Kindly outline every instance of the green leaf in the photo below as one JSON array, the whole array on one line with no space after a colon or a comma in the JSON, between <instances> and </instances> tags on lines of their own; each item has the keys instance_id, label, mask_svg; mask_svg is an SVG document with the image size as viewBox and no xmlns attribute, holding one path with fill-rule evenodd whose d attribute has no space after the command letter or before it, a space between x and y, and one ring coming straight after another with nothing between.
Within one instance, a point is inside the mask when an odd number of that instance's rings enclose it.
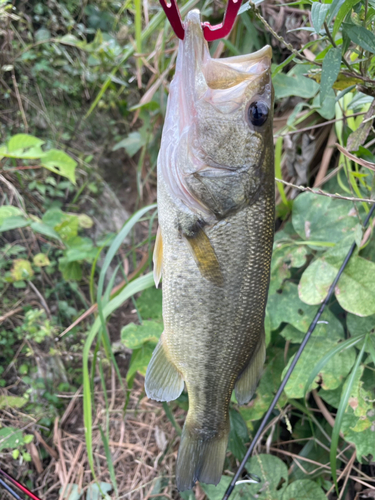
<instances>
[{"instance_id":1,"label":"green leaf","mask_svg":"<svg viewBox=\"0 0 375 500\"><path fill-rule=\"evenodd\" d=\"M127 154L131 157L135 155L146 143L146 137L143 136L137 131L130 133L127 137L119 142L114 146L112 150L115 151L121 148L125 148Z\"/></svg>"},{"instance_id":2,"label":"green leaf","mask_svg":"<svg viewBox=\"0 0 375 500\"><path fill-rule=\"evenodd\" d=\"M143 291L141 295L137 300L136 303L140 316L144 319L162 320L162 293L161 289L156 289L154 286Z\"/></svg>"},{"instance_id":3,"label":"green leaf","mask_svg":"<svg viewBox=\"0 0 375 500\"><path fill-rule=\"evenodd\" d=\"M328 19L327 20L327 25L329 26L332 20L335 16L339 10L340 8L347 0L333 0L330 6L330 10Z\"/></svg>"},{"instance_id":4,"label":"green leaf","mask_svg":"<svg viewBox=\"0 0 375 500\"><path fill-rule=\"evenodd\" d=\"M31 223L30 228L34 231L48 237L56 239L61 240L61 239L58 233L52 228L48 225L43 223L36 222L32 222L34 223Z\"/></svg>"},{"instance_id":5,"label":"green leaf","mask_svg":"<svg viewBox=\"0 0 375 500\"><path fill-rule=\"evenodd\" d=\"M62 239L66 242L76 237L78 233L79 225L78 217L74 215L63 214L65 215L64 220L59 224L54 227L54 229Z\"/></svg>"},{"instance_id":6,"label":"green leaf","mask_svg":"<svg viewBox=\"0 0 375 500\"><path fill-rule=\"evenodd\" d=\"M42 253L37 253L33 258L33 262L35 266L40 267L50 266L50 261L47 255Z\"/></svg>"},{"instance_id":7,"label":"green leaf","mask_svg":"<svg viewBox=\"0 0 375 500\"><path fill-rule=\"evenodd\" d=\"M28 400L22 397L16 396L14 396L0 395L0 410L6 408L20 408L24 406L28 401Z\"/></svg>"},{"instance_id":8,"label":"green leaf","mask_svg":"<svg viewBox=\"0 0 375 500\"><path fill-rule=\"evenodd\" d=\"M267 310L270 316L272 330L278 329L282 323L288 323L301 332L301 337L305 334L310 324L318 311L318 307L310 306L300 300L297 285L290 282L286 282L280 292L270 296L268 300ZM313 337L325 337L329 336L331 340L338 340L344 336L344 332L341 322L326 308L313 334Z\"/></svg>"},{"instance_id":9,"label":"green leaf","mask_svg":"<svg viewBox=\"0 0 375 500\"><path fill-rule=\"evenodd\" d=\"M60 258L58 268L62 273L64 280L69 281L80 281L82 278L82 268L78 261L70 262L68 262L66 258Z\"/></svg>"},{"instance_id":10,"label":"green leaf","mask_svg":"<svg viewBox=\"0 0 375 500\"><path fill-rule=\"evenodd\" d=\"M64 152L56 149L51 149L45 153L41 159L41 165L56 174L67 178L74 184L76 183L75 176L75 170L77 165L76 161Z\"/></svg>"},{"instance_id":11,"label":"green leaf","mask_svg":"<svg viewBox=\"0 0 375 500\"><path fill-rule=\"evenodd\" d=\"M292 222L295 230L303 240L310 241L310 247L315 248L313 242L315 241L341 243L346 240L352 243L354 236L354 229L358 221L352 206L345 201L330 198L310 193L303 193L294 200L293 207Z\"/></svg>"},{"instance_id":12,"label":"green leaf","mask_svg":"<svg viewBox=\"0 0 375 500\"><path fill-rule=\"evenodd\" d=\"M340 70L341 64L341 47L331 48L326 55L323 61L320 90L320 104L322 105L333 85L336 80Z\"/></svg>"},{"instance_id":13,"label":"green leaf","mask_svg":"<svg viewBox=\"0 0 375 500\"><path fill-rule=\"evenodd\" d=\"M150 361L155 347L154 343L147 342L140 347L140 348L133 351L129 366L128 372L126 377L127 381L130 380L135 373L138 372L145 377L146 373L147 367Z\"/></svg>"},{"instance_id":14,"label":"green leaf","mask_svg":"<svg viewBox=\"0 0 375 500\"><path fill-rule=\"evenodd\" d=\"M7 147L8 153L14 153L12 154L18 153L23 154L27 150L31 148L39 147L44 144L45 141L39 139L31 135L25 134L17 134L12 136L8 142Z\"/></svg>"},{"instance_id":15,"label":"green leaf","mask_svg":"<svg viewBox=\"0 0 375 500\"><path fill-rule=\"evenodd\" d=\"M281 499L286 488L288 480L288 470L286 465L282 460L272 455L264 454L260 454L250 458L250 459L246 464L246 469L249 473L254 474L261 479L261 483L253 484L248 485L251 495L244 498L256 498L260 500L272 500Z\"/></svg>"},{"instance_id":16,"label":"green leaf","mask_svg":"<svg viewBox=\"0 0 375 500\"><path fill-rule=\"evenodd\" d=\"M99 500L103 498L107 498L109 498L107 494L113 489L111 483L101 482L99 485L95 483L90 485L89 486L87 491L86 500ZM101 494L101 492L105 495L107 495L105 497Z\"/></svg>"},{"instance_id":17,"label":"green leaf","mask_svg":"<svg viewBox=\"0 0 375 500\"><path fill-rule=\"evenodd\" d=\"M16 428L12 427L5 427L0 429L0 452L4 449L11 449L18 448L23 442L23 436L22 431Z\"/></svg>"},{"instance_id":18,"label":"green leaf","mask_svg":"<svg viewBox=\"0 0 375 500\"><path fill-rule=\"evenodd\" d=\"M323 24L329 9L330 9L330 5L328 4L322 4L318 2L314 2L312 5L311 12L312 23L316 33L319 33Z\"/></svg>"},{"instance_id":19,"label":"green leaf","mask_svg":"<svg viewBox=\"0 0 375 500\"><path fill-rule=\"evenodd\" d=\"M375 35L370 31L361 26L356 25L348 23L343 23L343 30L346 35L355 43L364 49L372 53L375 53Z\"/></svg>"},{"instance_id":20,"label":"green leaf","mask_svg":"<svg viewBox=\"0 0 375 500\"><path fill-rule=\"evenodd\" d=\"M321 372L330 360L337 354L358 344L363 338L363 336L355 336L357 337L350 338L329 349L327 353L320 359L318 363L314 362L313 369L309 373L304 390L305 395L306 394L317 375Z\"/></svg>"},{"instance_id":21,"label":"green leaf","mask_svg":"<svg viewBox=\"0 0 375 500\"><path fill-rule=\"evenodd\" d=\"M72 483L68 483L66 486L65 491L63 496L63 500L78 500L82 497L83 493L83 488L78 485L79 484ZM60 488L59 493L61 495L63 490L64 489Z\"/></svg>"},{"instance_id":22,"label":"green leaf","mask_svg":"<svg viewBox=\"0 0 375 500\"><path fill-rule=\"evenodd\" d=\"M226 490L228 488L231 478L227 476L222 476L220 483L217 486L206 484L199 482L200 486L204 492L207 496L208 500L222 500ZM249 499L251 498L248 484L240 484L236 486L236 487L231 496L231 500Z\"/></svg>"},{"instance_id":23,"label":"green leaf","mask_svg":"<svg viewBox=\"0 0 375 500\"><path fill-rule=\"evenodd\" d=\"M278 73L273 79L273 83L275 91L275 95L276 99L279 99L290 96L296 96L306 98L311 98L318 92L319 88L319 84L313 80L305 77L301 75Z\"/></svg>"},{"instance_id":24,"label":"green leaf","mask_svg":"<svg viewBox=\"0 0 375 500\"><path fill-rule=\"evenodd\" d=\"M3 220L3 221L0 225L0 232L3 232L12 230L28 226L30 223L30 221L25 219L22 217L15 216L17 217L9 217Z\"/></svg>"},{"instance_id":25,"label":"green leaf","mask_svg":"<svg viewBox=\"0 0 375 500\"><path fill-rule=\"evenodd\" d=\"M360 316L369 316L375 314L375 264L365 259L358 256L352 256L348 264L343 272L335 289L335 295L341 307L347 311ZM299 295L302 301L308 304L320 304L324 299L343 261L343 256L341 252L336 252L328 251L323 257L318 259L309 266L302 275L299 286Z\"/></svg>"},{"instance_id":26,"label":"green leaf","mask_svg":"<svg viewBox=\"0 0 375 500\"><path fill-rule=\"evenodd\" d=\"M306 479L297 480L290 484L286 489L282 497L282 500L326 500L326 495L316 482Z\"/></svg>"},{"instance_id":27,"label":"green leaf","mask_svg":"<svg viewBox=\"0 0 375 500\"><path fill-rule=\"evenodd\" d=\"M340 404L335 418L335 422L332 433L330 453L331 472L334 482L336 486L336 492L338 492L337 479L336 467L337 459L337 450L340 432L343 419L355 378L360 365L364 352L366 341L362 347L361 351L357 357L355 365L349 377L346 385L343 390Z\"/></svg>"},{"instance_id":28,"label":"green leaf","mask_svg":"<svg viewBox=\"0 0 375 500\"><path fill-rule=\"evenodd\" d=\"M291 398L300 398L304 397L306 385L308 382L310 374L319 359L324 357L337 343L328 338L324 339L320 338L311 338L290 377L285 389L286 394ZM331 357L328 361L321 369L319 373L321 379L322 387L327 390L339 387L350 371L355 361L355 351L352 349L343 349ZM294 357L294 355L289 361L283 372L283 378ZM309 389L317 387L317 383L313 382Z\"/></svg>"},{"instance_id":29,"label":"green leaf","mask_svg":"<svg viewBox=\"0 0 375 500\"><path fill-rule=\"evenodd\" d=\"M23 216L23 212L18 208L14 206L10 205L4 205L0 207L0 225L2 224L4 220L13 217Z\"/></svg>"},{"instance_id":30,"label":"green leaf","mask_svg":"<svg viewBox=\"0 0 375 500\"><path fill-rule=\"evenodd\" d=\"M78 217L79 226L82 228L86 228L87 229L91 228L94 224L94 222L92 218L85 214L80 214L76 217Z\"/></svg>"},{"instance_id":31,"label":"green leaf","mask_svg":"<svg viewBox=\"0 0 375 500\"><path fill-rule=\"evenodd\" d=\"M352 336L359 335L364 335L367 333L372 333L375 329L375 315L363 317L354 314L348 313L346 319L348 329Z\"/></svg>"},{"instance_id":32,"label":"green leaf","mask_svg":"<svg viewBox=\"0 0 375 500\"><path fill-rule=\"evenodd\" d=\"M14 281L29 280L33 277L34 273L34 272L29 261L24 259L17 259L13 261L13 265L11 270L11 274L14 280Z\"/></svg>"},{"instance_id":33,"label":"green leaf","mask_svg":"<svg viewBox=\"0 0 375 500\"><path fill-rule=\"evenodd\" d=\"M290 278L291 274L290 269L302 267L305 264L308 253L306 246L293 244L294 242L287 244L284 242L275 242L272 258L271 267L271 274L269 294L270 295L274 294L281 286L284 280Z\"/></svg>"},{"instance_id":34,"label":"green leaf","mask_svg":"<svg viewBox=\"0 0 375 500\"><path fill-rule=\"evenodd\" d=\"M375 418L373 414L371 417L371 426L364 429L359 432L355 429L358 423L358 417L355 416L352 408L348 408L347 412L343 416L341 424L341 431L343 434L346 441L355 445L357 454L357 458L359 462L363 462L363 457L367 457L374 456L375 444Z\"/></svg>"},{"instance_id":35,"label":"green leaf","mask_svg":"<svg viewBox=\"0 0 375 500\"><path fill-rule=\"evenodd\" d=\"M155 346L158 341L163 331L163 325L161 322L153 321L145 321L140 325L136 325L133 323L126 325L121 331L121 341L130 349L136 349L140 348L143 344L147 342L152 342Z\"/></svg>"},{"instance_id":36,"label":"green leaf","mask_svg":"<svg viewBox=\"0 0 375 500\"><path fill-rule=\"evenodd\" d=\"M339 10L336 17L333 28L333 29L332 35L334 39L336 35L339 30L342 23L346 16L351 10L360 0L345 0L345 1Z\"/></svg>"},{"instance_id":37,"label":"green leaf","mask_svg":"<svg viewBox=\"0 0 375 500\"><path fill-rule=\"evenodd\" d=\"M353 243L355 227L358 222L353 206L342 200L335 200L331 198L310 193L302 193L293 201L293 213L292 220L294 229L303 240L306 240L311 248L319 248L314 246L314 241L338 243L343 243L344 240Z\"/></svg>"},{"instance_id":38,"label":"green leaf","mask_svg":"<svg viewBox=\"0 0 375 500\"><path fill-rule=\"evenodd\" d=\"M243 418L239 412L233 409L229 409L230 427L230 431L229 438L228 447L231 452L237 459L241 461L246 453L247 449L245 445L249 443L250 440L246 424Z\"/></svg>"}]
</instances>

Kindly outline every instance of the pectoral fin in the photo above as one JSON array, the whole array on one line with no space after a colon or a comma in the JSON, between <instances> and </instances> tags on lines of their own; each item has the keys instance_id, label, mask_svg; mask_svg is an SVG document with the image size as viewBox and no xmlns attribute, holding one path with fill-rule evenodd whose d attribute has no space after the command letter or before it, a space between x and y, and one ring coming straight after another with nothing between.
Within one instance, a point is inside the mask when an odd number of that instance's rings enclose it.
<instances>
[{"instance_id":1,"label":"pectoral fin","mask_svg":"<svg viewBox=\"0 0 375 500\"><path fill-rule=\"evenodd\" d=\"M252 356L247 366L235 384L235 394L239 405L244 405L250 401L254 393L262 372L263 365L264 365L266 349L265 348L265 335L263 331L257 352Z\"/></svg>"},{"instance_id":2,"label":"pectoral fin","mask_svg":"<svg viewBox=\"0 0 375 500\"><path fill-rule=\"evenodd\" d=\"M177 399L183 391L184 383L182 376L173 363L169 358L163 345L163 335L159 341L154 351L150 362L147 368L145 383L145 388L147 396L152 399L159 401L171 401Z\"/></svg>"},{"instance_id":3,"label":"pectoral fin","mask_svg":"<svg viewBox=\"0 0 375 500\"><path fill-rule=\"evenodd\" d=\"M157 289L162 275L163 251L163 244L160 226L159 225L157 232L154 250L153 256L154 270L153 268L154 281Z\"/></svg>"},{"instance_id":4,"label":"pectoral fin","mask_svg":"<svg viewBox=\"0 0 375 500\"><path fill-rule=\"evenodd\" d=\"M219 287L223 287L223 277L219 262L213 247L208 237L204 231L200 226L197 226L192 236L184 235L197 265L203 277L207 279Z\"/></svg>"}]
</instances>

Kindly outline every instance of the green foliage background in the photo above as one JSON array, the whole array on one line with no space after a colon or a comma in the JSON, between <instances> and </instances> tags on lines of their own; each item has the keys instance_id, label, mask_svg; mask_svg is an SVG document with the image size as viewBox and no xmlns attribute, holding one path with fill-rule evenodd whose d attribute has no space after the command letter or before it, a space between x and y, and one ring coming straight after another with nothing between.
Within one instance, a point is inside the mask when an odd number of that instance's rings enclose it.
<instances>
[{"instance_id":1,"label":"green foliage background","mask_svg":"<svg viewBox=\"0 0 375 500\"><path fill-rule=\"evenodd\" d=\"M137 374L143 375L162 330L161 291L152 287L151 258L157 218L155 207L155 167L168 94L168 82L173 74L177 45L158 3L104 1L14 2L0 0L0 24L6 38L1 56L0 238L0 362L0 411L21 408L44 426L44 439L51 439L54 419L65 407L58 393L75 391L83 383L83 410L88 462L94 479L97 474L92 438L96 372L106 395L108 371L112 365L123 389L125 414ZM267 357L264 374L251 404L239 408L233 396L229 448L223 479L217 488L201 485L209 500L221 499L233 471L241 459L353 241L357 246L315 331L287 385L257 454L247 463L247 471L261 478L259 485L245 481L237 486L233 498L292 499L351 497L360 481L373 488L375 445L375 250L372 234L364 230L363 221L375 196L374 117L375 5L372 0L337 0L317 2L301 0L288 4L244 3L229 39L223 41L223 55L245 54L270 43L274 48L273 79L275 93L275 152L277 187L277 223L266 317ZM121 185L116 194L132 215L119 232L112 230L93 235L97 206L101 202L107 182ZM27 446L35 438L3 417L0 432L0 448L16 465L32 462ZM109 443L110 421L107 405L107 425L100 430L111 483L102 482L83 493L76 483L69 498L96 498L112 490L115 498L120 494ZM334 132L338 148L318 189L313 190L327 141L324 137L315 159L303 155L322 129ZM126 371L118 363L110 318L130 300L136 314L122 326L119 342L132 352ZM190 0L180 6L183 14L195 5L214 23L222 18L224 4ZM182 421L174 416L188 407L185 394L177 402L162 406L179 436ZM96 318L80 322L58 343L54 339L96 302ZM33 357L43 352L50 356L55 367L53 376L40 373ZM152 494L161 494L167 487L175 499L179 496L160 465L160 477ZM282 9L288 25L275 29L274 13ZM22 470L23 477L36 482L31 466ZM130 273L123 265L126 258L133 272L111 293L115 285ZM212 43L211 52L221 51L219 42ZM38 306L27 301L30 294L37 298ZM194 493L184 493L181 498L194 500ZM298 194L301 183L308 192Z\"/></svg>"}]
</instances>

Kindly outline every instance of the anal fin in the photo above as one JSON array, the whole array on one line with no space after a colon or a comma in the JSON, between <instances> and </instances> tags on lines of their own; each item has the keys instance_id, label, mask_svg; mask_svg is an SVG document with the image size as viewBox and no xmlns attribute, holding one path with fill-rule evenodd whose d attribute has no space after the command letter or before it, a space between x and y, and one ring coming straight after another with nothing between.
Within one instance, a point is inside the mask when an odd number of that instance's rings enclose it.
<instances>
[{"instance_id":1,"label":"anal fin","mask_svg":"<svg viewBox=\"0 0 375 500\"><path fill-rule=\"evenodd\" d=\"M157 232L154 249L153 256L154 270L153 268L154 281L157 289L162 275L163 253L163 243L161 230L159 225Z\"/></svg>"},{"instance_id":2,"label":"anal fin","mask_svg":"<svg viewBox=\"0 0 375 500\"><path fill-rule=\"evenodd\" d=\"M266 351L265 344L265 334L263 330L258 349L251 358L247 366L240 376L235 385L235 395L239 405L244 405L250 401L254 393L262 373L263 366L264 364Z\"/></svg>"},{"instance_id":3,"label":"anal fin","mask_svg":"<svg viewBox=\"0 0 375 500\"><path fill-rule=\"evenodd\" d=\"M171 401L177 399L183 391L184 383L181 373L176 368L172 362L168 357L163 344L163 337L161 337L154 351L150 362L147 369L145 381L145 388L147 396L152 399L159 401Z\"/></svg>"},{"instance_id":4,"label":"anal fin","mask_svg":"<svg viewBox=\"0 0 375 500\"><path fill-rule=\"evenodd\" d=\"M213 247L208 237L202 228L198 224L194 229L194 235L184 235L185 238L192 253L194 259L203 277L220 287L223 287L223 277L219 262Z\"/></svg>"}]
</instances>

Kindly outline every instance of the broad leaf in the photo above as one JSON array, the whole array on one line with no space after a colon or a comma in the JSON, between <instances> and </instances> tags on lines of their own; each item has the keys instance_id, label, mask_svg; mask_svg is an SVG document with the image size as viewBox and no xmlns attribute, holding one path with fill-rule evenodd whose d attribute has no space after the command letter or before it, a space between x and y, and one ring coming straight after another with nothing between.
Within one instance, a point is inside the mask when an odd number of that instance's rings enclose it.
<instances>
[{"instance_id":1,"label":"broad leaf","mask_svg":"<svg viewBox=\"0 0 375 500\"><path fill-rule=\"evenodd\" d=\"M77 165L76 161L64 152L56 149L51 149L43 155L41 159L41 163L44 167L58 175L68 178L74 185L76 183L75 176L75 169Z\"/></svg>"},{"instance_id":2,"label":"broad leaf","mask_svg":"<svg viewBox=\"0 0 375 500\"><path fill-rule=\"evenodd\" d=\"M346 16L351 10L360 0L345 0L344 4L342 5L337 14L334 24L332 35L334 39L342 23Z\"/></svg>"},{"instance_id":3,"label":"broad leaf","mask_svg":"<svg viewBox=\"0 0 375 500\"><path fill-rule=\"evenodd\" d=\"M0 207L0 225L2 224L5 219L12 217L22 216L23 212L18 208L14 206L10 205L4 205Z\"/></svg>"},{"instance_id":4,"label":"broad leaf","mask_svg":"<svg viewBox=\"0 0 375 500\"><path fill-rule=\"evenodd\" d=\"M12 427L5 427L0 429L0 451L4 449L14 449L19 447L23 442L23 436L22 431L16 428Z\"/></svg>"},{"instance_id":5,"label":"broad leaf","mask_svg":"<svg viewBox=\"0 0 375 500\"><path fill-rule=\"evenodd\" d=\"M8 231L28 226L30 223L30 221L25 219L22 217L17 216L15 217L9 217L3 220L0 224L0 232Z\"/></svg>"},{"instance_id":6,"label":"broad leaf","mask_svg":"<svg viewBox=\"0 0 375 500\"><path fill-rule=\"evenodd\" d=\"M323 61L321 80L320 97L320 104L322 105L326 98L333 85L336 80L340 70L341 62L341 50L343 50L339 47L337 48L331 48L326 55Z\"/></svg>"},{"instance_id":7,"label":"broad leaf","mask_svg":"<svg viewBox=\"0 0 375 500\"><path fill-rule=\"evenodd\" d=\"M372 53L375 53L375 35L370 31L363 27L348 23L343 23L343 29L345 34L355 43L364 49Z\"/></svg>"},{"instance_id":8,"label":"broad leaf","mask_svg":"<svg viewBox=\"0 0 375 500\"><path fill-rule=\"evenodd\" d=\"M318 2L314 2L312 5L311 12L312 23L316 33L319 33L323 24L327 14L330 8L330 4L323 4Z\"/></svg>"},{"instance_id":9,"label":"broad leaf","mask_svg":"<svg viewBox=\"0 0 375 500\"><path fill-rule=\"evenodd\" d=\"M20 408L24 406L28 401L29 400L22 397L16 396L14 396L0 395L0 410L6 408L14 409L15 408Z\"/></svg>"},{"instance_id":10,"label":"broad leaf","mask_svg":"<svg viewBox=\"0 0 375 500\"><path fill-rule=\"evenodd\" d=\"M11 270L11 274L14 281L29 280L33 277L34 273L34 272L29 261L24 259L17 259L13 261L13 265Z\"/></svg>"},{"instance_id":11,"label":"broad leaf","mask_svg":"<svg viewBox=\"0 0 375 500\"><path fill-rule=\"evenodd\" d=\"M156 345L163 331L163 325L161 322L153 321L145 321L140 325L136 325L133 323L126 325L121 331L121 341L130 349L139 349L143 344L147 342L151 342Z\"/></svg>"},{"instance_id":12,"label":"broad leaf","mask_svg":"<svg viewBox=\"0 0 375 500\"><path fill-rule=\"evenodd\" d=\"M150 362L156 343L147 342L140 347L140 348L133 351L127 375L127 380L129 381L137 371L142 375L145 376L148 364Z\"/></svg>"},{"instance_id":13,"label":"broad leaf","mask_svg":"<svg viewBox=\"0 0 375 500\"><path fill-rule=\"evenodd\" d=\"M250 440L246 424L243 418L239 412L233 409L229 409L230 425L230 430L228 446L229 449L236 458L241 461L246 453L247 449L245 445L249 443Z\"/></svg>"},{"instance_id":14,"label":"broad leaf","mask_svg":"<svg viewBox=\"0 0 375 500\"><path fill-rule=\"evenodd\" d=\"M333 347L338 344L328 338L324 339L320 338L311 338L300 358L286 386L285 391L290 398L302 398L305 394L304 390L309 378L310 372L321 358ZM321 382L324 389L334 389L340 386L347 376L351 369L356 359L356 354L354 349L345 349L334 355L326 364L320 373ZM291 358L283 373L284 376L291 363L293 358ZM317 383L313 382L312 388L317 387Z\"/></svg>"},{"instance_id":15,"label":"broad leaf","mask_svg":"<svg viewBox=\"0 0 375 500\"><path fill-rule=\"evenodd\" d=\"M127 137L119 142L113 147L113 152L121 148L125 148L127 154L131 157L135 155L139 150L143 146L146 144L146 138L140 134L140 132L136 131L130 133Z\"/></svg>"},{"instance_id":16,"label":"broad leaf","mask_svg":"<svg viewBox=\"0 0 375 500\"><path fill-rule=\"evenodd\" d=\"M136 303L140 316L144 319L149 319L162 320L162 293L161 289L156 289L154 286L143 291L141 296L137 299Z\"/></svg>"},{"instance_id":17,"label":"broad leaf","mask_svg":"<svg viewBox=\"0 0 375 500\"><path fill-rule=\"evenodd\" d=\"M307 78L300 74L288 73L290 74L278 73L273 79L273 83L275 90L275 97L279 99L290 96L297 96L305 98L310 98L314 96L319 90L319 86L314 80Z\"/></svg>"},{"instance_id":18,"label":"broad leaf","mask_svg":"<svg viewBox=\"0 0 375 500\"><path fill-rule=\"evenodd\" d=\"M308 479L304 479L300 480L297 480L290 484L285 491L282 497L282 500L326 500L326 495L316 482Z\"/></svg>"},{"instance_id":19,"label":"broad leaf","mask_svg":"<svg viewBox=\"0 0 375 500\"><path fill-rule=\"evenodd\" d=\"M365 259L358 256L352 256L348 264L344 270L335 289L335 295L341 307L347 311L360 316L369 316L375 314L375 264ZM328 251L323 257L318 259L309 266L304 272L301 278L299 286L299 295L302 301L308 304L320 304L325 298L332 283L340 268L345 257L345 253L338 251Z\"/></svg>"},{"instance_id":20,"label":"broad leaf","mask_svg":"<svg viewBox=\"0 0 375 500\"><path fill-rule=\"evenodd\" d=\"M354 238L354 229L358 221L356 217L356 213L352 205L345 201L330 198L310 193L303 193L296 198L293 204L293 209L292 222L295 230L303 240L311 241L309 246L313 248L322 248L313 245L315 241L333 243L342 243L344 239L352 242Z\"/></svg>"},{"instance_id":21,"label":"broad leaf","mask_svg":"<svg viewBox=\"0 0 375 500\"><path fill-rule=\"evenodd\" d=\"M254 474L260 478L261 482L257 484L251 483L249 487L252 497L261 500L272 500L281 499L286 488L288 480L288 470L286 464L278 458L272 455L264 454L260 454L250 458L250 459L246 464L246 470L250 473Z\"/></svg>"},{"instance_id":22,"label":"broad leaf","mask_svg":"<svg viewBox=\"0 0 375 500\"><path fill-rule=\"evenodd\" d=\"M282 323L288 323L301 332L301 340L317 312L318 308L313 306L308 305L300 300L297 285L290 282L286 282L280 292L270 296L268 301L267 310L270 316L272 330L278 329ZM344 336L343 328L339 320L326 308L313 334L316 337L328 337L337 340Z\"/></svg>"}]
</instances>

